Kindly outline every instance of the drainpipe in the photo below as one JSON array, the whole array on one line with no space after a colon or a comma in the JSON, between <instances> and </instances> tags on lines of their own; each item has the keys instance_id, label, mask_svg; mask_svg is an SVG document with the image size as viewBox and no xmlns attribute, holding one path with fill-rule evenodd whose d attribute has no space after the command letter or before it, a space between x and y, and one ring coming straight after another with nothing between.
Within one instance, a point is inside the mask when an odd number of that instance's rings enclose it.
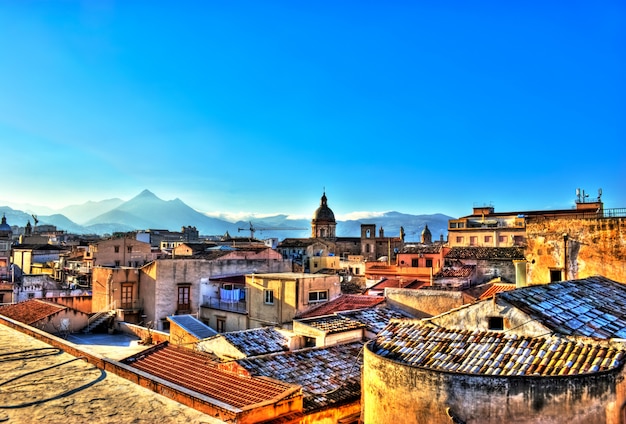
<instances>
[{"instance_id":1,"label":"drainpipe","mask_svg":"<svg viewBox=\"0 0 626 424\"><path fill-rule=\"evenodd\" d=\"M567 255L568 235L569 234L565 233L563 234L564 248L564 262L563 266L564 270L564 280L567 281L568 279Z\"/></svg>"}]
</instances>

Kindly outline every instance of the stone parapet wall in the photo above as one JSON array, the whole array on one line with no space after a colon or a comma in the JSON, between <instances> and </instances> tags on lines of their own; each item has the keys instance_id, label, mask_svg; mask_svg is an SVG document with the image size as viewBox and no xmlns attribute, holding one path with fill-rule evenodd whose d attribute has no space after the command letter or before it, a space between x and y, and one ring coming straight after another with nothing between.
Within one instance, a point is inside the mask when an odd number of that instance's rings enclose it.
<instances>
[{"instance_id":1,"label":"stone parapet wall","mask_svg":"<svg viewBox=\"0 0 626 424\"><path fill-rule=\"evenodd\" d=\"M573 219L569 218L533 219L527 222L527 246L525 252L528 261L527 270L527 279L530 284L542 284L550 282L550 271L556 269L563 269L567 258L567 280L584 278L595 275L600 275L616 281L626 283L626 217L610 218ZM563 237L567 233L567 242Z\"/></svg>"}]
</instances>

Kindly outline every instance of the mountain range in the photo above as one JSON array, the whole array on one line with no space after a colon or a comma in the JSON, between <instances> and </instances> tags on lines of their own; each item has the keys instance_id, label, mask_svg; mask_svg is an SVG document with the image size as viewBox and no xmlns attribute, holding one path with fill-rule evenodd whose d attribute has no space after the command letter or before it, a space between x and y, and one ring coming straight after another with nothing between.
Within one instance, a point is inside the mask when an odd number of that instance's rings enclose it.
<instances>
[{"instance_id":1,"label":"mountain range","mask_svg":"<svg viewBox=\"0 0 626 424\"><path fill-rule=\"evenodd\" d=\"M0 213L4 214L9 225L25 226L27 222L39 225L49 224L69 233L101 235L138 230L156 229L174 231L180 231L184 227L191 226L196 228L202 236L221 236L227 232L232 236L249 237L251 228L255 230L255 237L261 239L275 237L281 239L292 237L310 237L310 219L289 219L287 215L278 215L260 218L255 218L253 222L247 221L230 222L222 219L211 217L190 207L178 198L167 201L161 199L148 190L144 190L132 199L125 201L115 198L97 202L89 201L81 205L68 206L50 215L38 215L39 210L49 212L47 208L28 205L27 211L12 208L8 206L0 206ZM398 236L403 226L407 242L419 241L422 230L428 225L434 240L447 235L448 220L454 218L441 214L413 215L396 212L387 212L379 216L357 220L337 221L336 233L338 237L360 237L360 224L376 224L377 230L383 227L385 236Z\"/></svg>"}]
</instances>

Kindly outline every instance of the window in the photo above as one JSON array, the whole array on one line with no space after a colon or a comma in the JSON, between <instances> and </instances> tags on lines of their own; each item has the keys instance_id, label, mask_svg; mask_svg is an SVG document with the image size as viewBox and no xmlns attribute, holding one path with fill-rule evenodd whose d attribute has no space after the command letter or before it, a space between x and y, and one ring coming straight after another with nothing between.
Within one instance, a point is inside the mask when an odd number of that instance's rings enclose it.
<instances>
[{"instance_id":1,"label":"window","mask_svg":"<svg viewBox=\"0 0 626 424\"><path fill-rule=\"evenodd\" d=\"M118 245L114 246L114 251L115 253L119 253L120 249L120 247L121 246Z\"/></svg>"},{"instance_id":2,"label":"window","mask_svg":"<svg viewBox=\"0 0 626 424\"><path fill-rule=\"evenodd\" d=\"M550 270L550 282L554 282L561 281L563 280L562 276L563 272L562 270L556 270L552 269L554 270Z\"/></svg>"},{"instance_id":3,"label":"window","mask_svg":"<svg viewBox=\"0 0 626 424\"><path fill-rule=\"evenodd\" d=\"M309 303L324 302L328 300L328 291L323 290L325 291L313 291L309 292L308 299L309 297Z\"/></svg>"},{"instance_id":4,"label":"window","mask_svg":"<svg viewBox=\"0 0 626 424\"><path fill-rule=\"evenodd\" d=\"M465 223L463 222L459 222L458 224L458 228L463 228L465 227Z\"/></svg>"},{"instance_id":5,"label":"window","mask_svg":"<svg viewBox=\"0 0 626 424\"><path fill-rule=\"evenodd\" d=\"M499 243L506 243L507 238L506 235L499 235L498 238Z\"/></svg>"},{"instance_id":6,"label":"window","mask_svg":"<svg viewBox=\"0 0 626 424\"><path fill-rule=\"evenodd\" d=\"M223 333L225 330L226 317L218 317L216 318L217 320L216 331L220 333Z\"/></svg>"},{"instance_id":7,"label":"window","mask_svg":"<svg viewBox=\"0 0 626 424\"><path fill-rule=\"evenodd\" d=\"M470 236L470 246L476 246L477 244L477 236Z\"/></svg>"},{"instance_id":8,"label":"window","mask_svg":"<svg viewBox=\"0 0 626 424\"><path fill-rule=\"evenodd\" d=\"M184 286L179 286L178 289L178 301L177 310L190 310L190 288L189 284Z\"/></svg>"},{"instance_id":9,"label":"window","mask_svg":"<svg viewBox=\"0 0 626 424\"><path fill-rule=\"evenodd\" d=\"M126 309L131 309L133 305L133 301L132 297L133 287L131 284L124 284L121 288L121 308Z\"/></svg>"},{"instance_id":10,"label":"window","mask_svg":"<svg viewBox=\"0 0 626 424\"><path fill-rule=\"evenodd\" d=\"M457 228L457 223L453 222L450 222L450 228Z\"/></svg>"},{"instance_id":11,"label":"window","mask_svg":"<svg viewBox=\"0 0 626 424\"><path fill-rule=\"evenodd\" d=\"M32 292L30 292L27 294L28 298L29 299L33 299L35 296L36 295Z\"/></svg>"},{"instance_id":12,"label":"window","mask_svg":"<svg viewBox=\"0 0 626 424\"><path fill-rule=\"evenodd\" d=\"M128 253L132 253L132 246L127 246L127 251Z\"/></svg>"},{"instance_id":13,"label":"window","mask_svg":"<svg viewBox=\"0 0 626 424\"><path fill-rule=\"evenodd\" d=\"M484 242L487 243L491 243L492 241L492 236L488 235L486 236L484 236Z\"/></svg>"},{"instance_id":14,"label":"window","mask_svg":"<svg viewBox=\"0 0 626 424\"><path fill-rule=\"evenodd\" d=\"M456 243L462 244L464 242L464 238L461 236L457 236L456 239Z\"/></svg>"},{"instance_id":15,"label":"window","mask_svg":"<svg viewBox=\"0 0 626 424\"><path fill-rule=\"evenodd\" d=\"M431 268L432 268L433 264L433 260L431 259L426 259L426 267Z\"/></svg>"},{"instance_id":16,"label":"window","mask_svg":"<svg viewBox=\"0 0 626 424\"><path fill-rule=\"evenodd\" d=\"M117 260L115 262L115 267L119 267L120 266L120 262L121 261Z\"/></svg>"},{"instance_id":17,"label":"window","mask_svg":"<svg viewBox=\"0 0 626 424\"><path fill-rule=\"evenodd\" d=\"M419 267L419 259L417 258L412 258L411 262L411 266L414 267Z\"/></svg>"},{"instance_id":18,"label":"window","mask_svg":"<svg viewBox=\"0 0 626 424\"><path fill-rule=\"evenodd\" d=\"M488 317L488 328L489 330L500 331L504 330L504 321L503 317Z\"/></svg>"},{"instance_id":19,"label":"window","mask_svg":"<svg viewBox=\"0 0 626 424\"><path fill-rule=\"evenodd\" d=\"M264 290L264 303L267 304L274 304L274 291L272 290Z\"/></svg>"}]
</instances>

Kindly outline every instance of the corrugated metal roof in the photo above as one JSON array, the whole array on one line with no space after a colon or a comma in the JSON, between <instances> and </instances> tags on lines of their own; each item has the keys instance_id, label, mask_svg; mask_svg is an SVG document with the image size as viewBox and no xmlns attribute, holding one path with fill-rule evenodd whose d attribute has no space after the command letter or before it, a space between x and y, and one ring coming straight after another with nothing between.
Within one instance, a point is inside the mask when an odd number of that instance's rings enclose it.
<instances>
[{"instance_id":1,"label":"corrugated metal roof","mask_svg":"<svg viewBox=\"0 0 626 424\"><path fill-rule=\"evenodd\" d=\"M505 332L459 330L442 328L423 321L398 321L394 320L384 330L380 332L372 345L371 349L375 354L413 366L417 366L440 371L470 374L518 376L547 376L588 374L613 369L623 365L626 351L617 348L604 341L558 337L527 337Z\"/></svg>"},{"instance_id":2,"label":"corrugated metal roof","mask_svg":"<svg viewBox=\"0 0 626 424\"><path fill-rule=\"evenodd\" d=\"M175 315L167 317L169 320L174 322L193 336L199 339L203 339L208 338L214 336L219 333L213 329L205 324L201 321L191 315Z\"/></svg>"}]
</instances>

